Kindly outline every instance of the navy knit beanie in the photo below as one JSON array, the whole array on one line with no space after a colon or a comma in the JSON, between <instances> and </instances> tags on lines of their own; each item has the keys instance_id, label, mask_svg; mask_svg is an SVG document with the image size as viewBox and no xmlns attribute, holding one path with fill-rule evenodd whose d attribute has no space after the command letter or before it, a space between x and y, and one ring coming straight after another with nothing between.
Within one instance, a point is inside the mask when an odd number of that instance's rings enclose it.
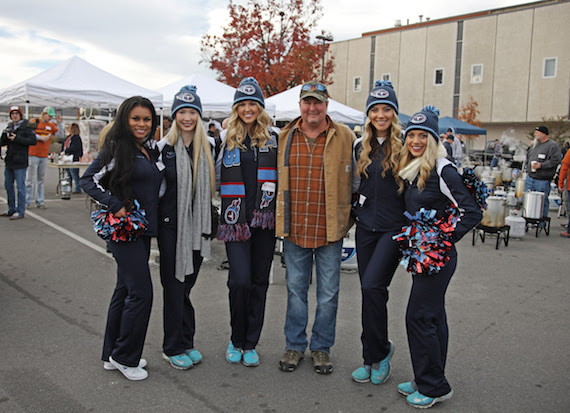
<instances>
[{"instance_id":1,"label":"navy knit beanie","mask_svg":"<svg viewBox=\"0 0 570 413\"><path fill-rule=\"evenodd\" d=\"M406 138L409 131L419 129L424 130L430 133L438 143L439 141L439 134L438 119L440 112L434 105L429 105L424 107L421 111L413 115L408 122L406 126L405 133Z\"/></svg>"},{"instance_id":2,"label":"navy knit beanie","mask_svg":"<svg viewBox=\"0 0 570 413\"><path fill-rule=\"evenodd\" d=\"M188 85L182 87L179 92L175 95L173 103L171 109L171 115L174 119L176 111L180 109L185 107L192 108L196 109L199 113L200 117L202 117L202 108L201 101L199 97L196 93L197 88L193 85Z\"/></svg>"},{"instance_id":3,"label":"navy knit beanie","mask_svg":"<svg viewBox=\"0 0 570 413\"><path fill-rule=\"evenodd\" d=\"M239 102L246 100L253 100L257 102L264 108L265 108L264 96L260 87L258 83L255 78L251 77L247 77L241 81L235 93L234 98L233 107Z\"/></svg>"},{"instance_id":4,"label":"navy knit beanie","mask_svg":"<svg viewBox=\"0 0 570 413\"><path fill-rule=\"evenodd\" d=\"M380 104L386 104L391 106L395 111L398 115L398 101L394 90L391 81L387 80L379 81L377 80L372 91L370 93L367 100L366 107L366 116L373 105Z\"/></svg>"}]
</instances>

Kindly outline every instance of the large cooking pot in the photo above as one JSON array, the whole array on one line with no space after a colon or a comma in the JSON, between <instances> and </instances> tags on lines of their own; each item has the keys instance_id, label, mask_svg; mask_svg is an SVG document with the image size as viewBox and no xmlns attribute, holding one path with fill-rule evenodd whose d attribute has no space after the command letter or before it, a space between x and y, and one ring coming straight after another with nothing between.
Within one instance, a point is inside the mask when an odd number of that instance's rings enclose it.
<instances>
[{"instance_id":1,"label":"large cooking pot","mask_svg":"<svg viewBox=\"0 0 570 413\"><path fill-rule=\"evenodd\" d=\"M483 178L483 182L484 182L488 190L492 192L494 190L495 186L495 177L491 176L484 176Z\"/></svg>"},{"instance_id":2,"label":"large cooking pot","mask_svg":"<svg viewBox=\"0 0 570 413\"><path fill-rule=\"evenodd\" d=\"M505 226L505 220L506 198L498 196L491 196L487 198L487 208L484 213L481 224L488 227L492 227L499 228Z\"/></svg>"},{"instance_id":3,"label":"large cooking pot","mask_svg":"<svg viewBox=\"0 0 570 413\"><path fill-rule=\"evenodd\" d=\"M525 218L538 219L542 218L543 209L544 203L544 193L537 191L527 191L524 193L523 206L523 215Z\"/></svg>"},{"instance_id":4,"label":"large cooking pot","mask_svg":"<svg viewBox=\"0 0 570 413\"><path fill-rule=\"evenodd\" d=\"M522 198L524 194L525 180L526 179L521 178L517 178L515 182L515 196L518 198Z\"/></svg>"}]
</instances>

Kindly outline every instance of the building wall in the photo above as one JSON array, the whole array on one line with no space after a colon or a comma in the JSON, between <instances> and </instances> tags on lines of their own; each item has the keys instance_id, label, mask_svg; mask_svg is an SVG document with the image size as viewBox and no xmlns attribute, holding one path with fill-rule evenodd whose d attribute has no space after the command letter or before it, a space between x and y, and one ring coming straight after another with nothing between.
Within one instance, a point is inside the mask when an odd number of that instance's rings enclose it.
<instances>
[{"instance_id":1,"label":"building wall","mask_svg":"<svg viewBox=\"0 0 570 413\"><path fill-rule=\"evenodd\" d=\"M453 100L458 21L463 21L463 32L459 104L465 104L471 96L478 103L479 119L496 134L513 124L518 131L540 122L543 117L568 115L570 108L570 1L545 3L527 7L514 7L488 14L439 22L434 21L422 26L382 32L375 34L374 79L381 79L383 74L389 73L397 94L401 112L410 115L428 103L439 107L442 116L453 116ZM329 89L334 99L364 111L369 85L371 35L360 38L331 44L331 51L335 56L337 65L333 77L334 83ZM544 58L557 57L556 78L543 78ZM483 64L483 78L481 83L471 83L471 67L476 64ZM444 85L434 86L434 72L436 68L444 68ZM358 93L351 91L354 76L362 76L362 91ZM343 59L348 60L348 64L339 64Z\"/></svg>"}]
</instances>

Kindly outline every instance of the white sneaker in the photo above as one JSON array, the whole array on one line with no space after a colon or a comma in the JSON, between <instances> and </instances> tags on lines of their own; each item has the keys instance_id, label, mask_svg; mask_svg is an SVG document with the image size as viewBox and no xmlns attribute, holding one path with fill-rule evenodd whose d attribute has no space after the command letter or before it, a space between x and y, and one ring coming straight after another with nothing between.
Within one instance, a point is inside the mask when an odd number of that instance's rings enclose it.
<instances>
[{"instance_id":1,"label":"white sneaker","mask_svg":"<svg viewBox=\"0 0 570 413\"><path fill-rule=\"evenodd\" d=\"M142 380L146 379L148 376L148 372L142 368L137 366L138 367L129 367L121 364L109 357L109 362L114 366L129 380L135 381Z\"/></svg>"},{"instance_id":2,"label":"white sneaker","mask_svg":"<svg viewBox=\"0 0 570 413\"><path fill-rule=\"evenodd\" d=\"M112 364L108 361L105 361L103 365L104 369L108 371L118 370L117 369L113 364ZM138 365L139 368L144 368L147 366L147 362L146 360L141 358Z\"/></svg>"}]
</instances>

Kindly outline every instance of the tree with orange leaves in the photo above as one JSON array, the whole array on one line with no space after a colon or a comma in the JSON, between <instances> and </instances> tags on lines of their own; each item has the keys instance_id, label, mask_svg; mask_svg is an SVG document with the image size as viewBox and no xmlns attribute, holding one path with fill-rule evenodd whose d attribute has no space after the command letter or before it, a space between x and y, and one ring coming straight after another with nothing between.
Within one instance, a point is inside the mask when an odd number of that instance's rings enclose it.
<instances>
[{"instance_id":1,"label":"tree with orange leaves","mask_svg":"<svg viewBox=\"0 0 570 413\"><path fill-rule=\"evenodd\" d=\"M457 109L457 119L470 124L474 126L481 127L481 121L477 119L477 118L480 113L478 109L478 104L471 95L468 101Z\"/></svg>"},{"instance_id":2,"label":"tree with orange leaves","mask_svg":"<svg viewBox=\"0 0 570 413\"><path fill-rule=\"evenodd\" d=\"M257 79L266 96L271 96L309 80L320 79L321 70L322 42L311 42L310 33L321 16L322 8L319 0L248 0L245 6L239 5L230 0L228 8L230 20L228 26L224 27L222 36L206 35L202 37L201 44L202 60L219 73L218 79L235 88L244 77L252 76ZM334 65L332 57L328 57L325 67L325 83L329 83Z\"/></svg>"}]
</instances>

